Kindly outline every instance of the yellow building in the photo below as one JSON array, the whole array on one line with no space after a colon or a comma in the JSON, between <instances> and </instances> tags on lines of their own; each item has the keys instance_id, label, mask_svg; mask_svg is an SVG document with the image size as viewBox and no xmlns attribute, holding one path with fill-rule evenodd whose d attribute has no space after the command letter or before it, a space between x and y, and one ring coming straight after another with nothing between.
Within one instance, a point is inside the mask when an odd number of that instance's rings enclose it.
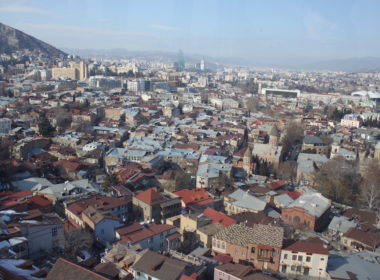
<instances>
[{"instance_id":1,"label":"yellow building","mask_svg":"<svg viewBox=\"0 0 380 280\"><path fill-rule=\"evenodd\" d=\"M88 78L88 69L87 64L83 61L78 62L80 63L70 62L69 63L69 67L63 67L57 68L59 67L52 68L52 77L53 79L62 78L68 78L74 80L83 80Z\"/></svg>"}]
</instances>

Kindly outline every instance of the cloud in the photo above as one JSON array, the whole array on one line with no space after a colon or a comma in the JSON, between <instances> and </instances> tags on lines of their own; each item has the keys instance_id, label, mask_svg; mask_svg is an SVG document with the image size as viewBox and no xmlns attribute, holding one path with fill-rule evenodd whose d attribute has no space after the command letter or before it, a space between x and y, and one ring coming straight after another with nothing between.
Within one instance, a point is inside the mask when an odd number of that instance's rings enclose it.
<instances>
[{"instance_id":1,"label":"cloud","mask_svg":"<svg viewBox=\"0 0 380 280\"><path fill-rule=\"evenodd\" d=\"M173 26L162 25L158 24L150 24L149 27L154 29L163 30L169 31L178 30L178 28Z\"/></svg>"},{"instance_id":2,"label":"cloud","mask_svg":"<svg viewBox=\"0 0 380 280\"><path fill-rule=\"evenodd\" d=\"M23 5L0 5L0 12L5 12L22 13L41 14L47 14L47 11L41 9Z\"/></svg>"},{"instance_id":3,"label":"cloud","mask_svg":"<svg viewBox=\"0 0 380 280\"><path fill-rule=\"evenodd\" d=\"M119 36L128 36L132 35L147 36L154 36L154 34L148 32L132 31L128 31L120 30L105 28L89 27L72 25L52 24L41 24L25 23L25 26L34 28L42 30L47 30L64 32L77 33L82 33L94 35L98 35Z\"/></svg>"}]
</instances>

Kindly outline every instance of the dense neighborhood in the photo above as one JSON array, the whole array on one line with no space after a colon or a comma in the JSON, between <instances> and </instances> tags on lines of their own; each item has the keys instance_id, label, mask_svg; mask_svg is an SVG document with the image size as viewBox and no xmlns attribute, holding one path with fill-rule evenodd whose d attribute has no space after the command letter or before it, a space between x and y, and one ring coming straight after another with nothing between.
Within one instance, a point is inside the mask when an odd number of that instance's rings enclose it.
<instances>
[{"instance_id":1,"label":"dense neighborhood","mask_svg":"<svg viewBox=\"0 0 380 280\"><path fill-rule=\"evenodd\" d=\"M380 279L380 180L380 153L379 72L307 72L222 66L210 70L204 60L193 64L179 60L174 63L137 59L83 59L74 55L48 57L36 50L0 54L0 78L0 279L104 279L259 280L282 279Z\"/></svg>"}]
</instances>

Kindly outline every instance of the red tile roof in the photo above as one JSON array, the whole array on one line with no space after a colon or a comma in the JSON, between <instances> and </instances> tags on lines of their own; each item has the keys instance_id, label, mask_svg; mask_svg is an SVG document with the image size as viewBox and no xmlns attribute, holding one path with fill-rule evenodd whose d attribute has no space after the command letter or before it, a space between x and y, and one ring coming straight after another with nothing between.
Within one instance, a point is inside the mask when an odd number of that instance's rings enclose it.
<instances>
[{"instance_id":1,"label":"red tile roof","mask_svg":"<svg viewBox=\"0 0 380 280\"><path fill-rule=\"evenodd\" d=\"M182 202L187 206L190 204L206 205L207 204L215 202L211 197L207 191L203 188L199 188L195 189L191 189L193 190L185 189L181 190L173 193L181 197Z\"/></svg>"},{"instance_id":2,"label":"red tile roof","mask_svg":"<svg viewBox=\"0 0 380 280\"><path fill-rule=\"evenodd\" d=\"M294 200L295 200L301 196L301 193L297 191L294 191L286 193L290 196L288 197L290 197Z\"/></svg>"},{"instance_id":3,"label":"red tile roof","mask_svg":"<svg viewBox=\"0 0 380 280\"><path fill-rule=\"evenodd\" d=\"M151 188L147 190L139 193L135 195L135 198L149 205L153 205L158 204L166 200L165 197L158 192L153 188Z\"/></svg>"},{"instance_id":4,"label":"red tile roof","mask_svg":"<svg viewBox=\"0 0 380 280\"><path fill-rule=\"evenodd\" d=\"M212 219L212 223L219 223L224 226L226 227L236 223L236 220L235 220L223 213L215 210L211 208L208 208L204 210L203 215L208 217Z\"/></svg>"}]
</instances>

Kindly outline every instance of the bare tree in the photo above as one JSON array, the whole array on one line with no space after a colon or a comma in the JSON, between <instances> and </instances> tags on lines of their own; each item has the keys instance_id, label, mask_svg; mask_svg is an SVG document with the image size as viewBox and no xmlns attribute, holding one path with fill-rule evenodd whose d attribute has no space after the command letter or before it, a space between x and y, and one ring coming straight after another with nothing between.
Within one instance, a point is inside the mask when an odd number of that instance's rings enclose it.
<instances>
[{"instance_id":1,"label":"bare tree","mask_svg":"<svg viewBox=\"0 0 380 280\"><path fill-rule=\"evenodd\" d=\"M365 188L362 188L362 192L361 194L362 200L364 204L367 208L371 210L375 210L378 209L380 201L380 190L379 186L373 183L370 184L363 187Z\"/></svg>"},{"instance_id":2,"label":"bare tree","mask_svg":"<svg viewBox=\"0 0 380 280\"><path fill-rule=\"evenodd\" d=\"M66 232L65 235L65 257L69 259L70 260L75 260L77 255L80 250L89 250L91 249L94 242L94 238L92 234L89 232L83 229L77 229L79 230L74 230Z\"/></svg>"},{"instance_id":3,"label":"bare tree","mask_svg":"<svg viewBox=\"0 0 380 280\"><path fill-rule=\"evenodd\" d=\"M296 177L297 163L296 161L287 161L279 164L279 165L277 173L278 177L284 180L288 180L291 181L295 180Z\"/></svg>"},{"instance_id":4,"label":"bare tree","mask_svg":"<svg viewBox=\"0 0 380 280\"><path fill-rule=\"evenodd\" d=\"M324 195L329 198L337 202L352 205L356 205L358 201L356 200L360 193L360 185L361 177L357 170L358 170L355 162L349 161L339 157L331 160L322 165L314 174L313 178L317 189Z\"/></svg>"},{"instance_id":5,"label":"bare tree","mask_svg":"<svg viewBox=\"0 0 380 280\"><path fill-rule=\"evenodd\" d=\"M367 208L371 210L377 210L380 204L380 182L378 177L380 173L380 163L376 160L371 160L367 165L363 174L363 178L361 186L361 198L363 205Z\"/></svg>"}]
</instances>

